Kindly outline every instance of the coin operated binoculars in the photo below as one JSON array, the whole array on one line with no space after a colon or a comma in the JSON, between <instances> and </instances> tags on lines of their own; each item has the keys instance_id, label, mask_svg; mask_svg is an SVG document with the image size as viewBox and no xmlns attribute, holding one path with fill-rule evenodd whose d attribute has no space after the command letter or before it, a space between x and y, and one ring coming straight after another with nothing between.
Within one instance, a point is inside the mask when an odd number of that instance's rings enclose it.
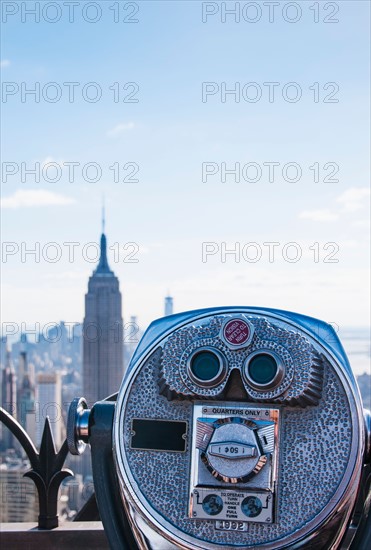
<instances>
[{"instance_id":1,"label":"coin operated binoculars","mask_svg":"<svg viewBox=\"0 0 371 550\"><path fill-rule=\"evenodd\" d=\"M126 373L116 400L99 402L89 411L84 399L76 399L69 410L68 440L71 452L79 454L87 442L91 445L93 473L98 507L111 548L164 550L177 549L339 549L366 550L371 548L370 479L370 416L363 411L359 392L345 353L332 327L318 320L288 312L261 308L235 307L193 311L159 319L151 324L138 346Z\"/></svg>"}]
</instances>

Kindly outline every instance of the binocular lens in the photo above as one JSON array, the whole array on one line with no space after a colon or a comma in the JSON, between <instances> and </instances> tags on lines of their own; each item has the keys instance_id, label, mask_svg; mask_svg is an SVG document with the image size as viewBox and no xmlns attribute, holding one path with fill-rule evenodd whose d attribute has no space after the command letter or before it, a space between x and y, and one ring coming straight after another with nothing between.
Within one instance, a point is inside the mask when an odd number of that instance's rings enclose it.
<instances>
[{"instance_id":1,"label":"binocular lens","mask_svg":"<svg viewBox=\"0 0 371 550\"><path fill-rule=\"evenodd\" d=\"M196 379L203 381L209 381L214 379L218 374L220 370L220 362L218 357L213 353L209 351L202 351L193 356L191 363L191 369L192 373Z\"/></svg>"},{"instance_id":2,"label":"binocular lens","mask_svg":"<svg viewBox=\"0 0 371 550\"><path fill-rule=\"evenodd\" d=\"M265 354L260 354L254 356L251 360L248 365L248 375L252 381L259 385L266 385L271 383L274 379L277 373L278 368L276 360L271 355Z\"/></svg>"}]
</instances>

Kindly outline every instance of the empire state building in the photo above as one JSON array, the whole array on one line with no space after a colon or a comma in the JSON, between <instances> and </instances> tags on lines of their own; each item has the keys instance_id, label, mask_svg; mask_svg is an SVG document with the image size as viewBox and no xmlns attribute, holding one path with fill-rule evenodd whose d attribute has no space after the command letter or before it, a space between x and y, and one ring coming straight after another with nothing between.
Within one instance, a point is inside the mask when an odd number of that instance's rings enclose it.
<instances>
[{"instance_id":1,"label":"empire state building","mask_svg":"<svg viewBox=\"0 0 371 550\"><path fill-rule=\"evenodd\" d=\"M99 263L89 280L87 293L85 297L85 309L83 347L83 382L84 394L89 406L113 393L118 391L122 380L124 371L123 356L123 333L122 302L118 279L109 267L107 257L107 243L103 224L103 230L100 242L100 256Z\"/></svg>"}]
</instances>

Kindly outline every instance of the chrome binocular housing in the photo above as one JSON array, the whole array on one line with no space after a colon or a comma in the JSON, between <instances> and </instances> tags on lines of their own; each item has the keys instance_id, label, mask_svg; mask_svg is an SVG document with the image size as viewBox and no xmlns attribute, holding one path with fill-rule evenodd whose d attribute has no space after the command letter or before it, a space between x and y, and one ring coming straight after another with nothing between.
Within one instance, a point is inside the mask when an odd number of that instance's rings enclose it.
<instances>
[{"instance_id":1,"label":"chrome binocular housing","mask_svg":"<svg viewBox=\"0 0 371 550\"><path fill-rule=\"evenodd\" d=\"M228 307L193 311L164 318L152 323L136 349L113 407L112 420L104 425L115 478L100 475L98 468L109 468L98 458L99 450L92 434L99 427L100 403L94 406L89 418L84 402L77 400L70 411L69 444L71 452L80 453L84 442L92 445L93 472L99 509L112 547L125 547L119 534L121 526L137 547L154 550L181 549L215 550L226 549L360 549L367 548L371 540L370 491L370 415L364 412L356 381L341 343L330 325L309 317L279 310L250 307ZM114 519L112 499L121 506L120 517Z\"/></svg>"}]
</instances>

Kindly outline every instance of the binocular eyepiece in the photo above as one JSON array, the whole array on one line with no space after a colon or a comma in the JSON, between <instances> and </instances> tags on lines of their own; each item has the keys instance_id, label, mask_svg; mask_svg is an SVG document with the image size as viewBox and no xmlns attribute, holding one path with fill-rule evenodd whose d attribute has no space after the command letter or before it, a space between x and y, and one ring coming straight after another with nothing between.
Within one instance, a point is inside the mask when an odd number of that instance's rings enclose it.
<instances>
[{"instance_id":1,"label":"binocular eyepiece","mask_svg":"<svg viewBox=\"0 0 371 550\"><path fill-rule=\"evenodd\" d=\"M89 412L83 399L75 400L69 411L68 443L72 453L80 454L86 442L91 444L94 480L99 510L112 548L183 549L322 549L371 548L370 503L370 416L364 414L358 389L345 353L332 327L318 320L288 312L262 308L234 307L193 311L160 319L151 324L135 351L115 401L98 402Z\"/></svg>"}]
</instances>

